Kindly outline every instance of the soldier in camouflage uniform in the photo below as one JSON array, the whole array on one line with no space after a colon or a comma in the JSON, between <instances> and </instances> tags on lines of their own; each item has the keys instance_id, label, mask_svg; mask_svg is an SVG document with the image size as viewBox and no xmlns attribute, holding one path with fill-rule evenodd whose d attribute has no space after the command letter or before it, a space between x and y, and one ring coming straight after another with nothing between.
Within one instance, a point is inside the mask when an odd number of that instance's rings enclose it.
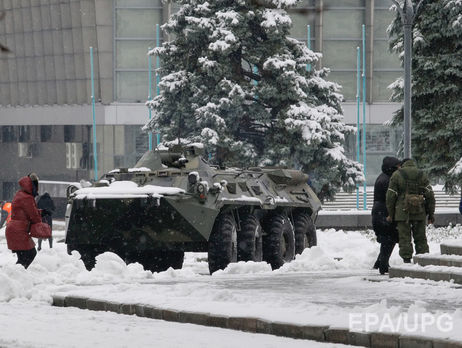
<instances>
[{"instance_id":1,"label":"soldier in camouflage uniform","mask_svg":"<svg viewBox=\"0 0 462 348\"><path fill-rule=\"evenodd\" d=\"M386 204L389 215L387 221L396 221L399 235L399 252L405 263L410 263L413 252L411 241L411 230L414 241L416 254L428 253L429 250L426 237L426 219L428 215L428 223L434 223L435 200L432 188L427 177L423 171L418 169L414 161L410 159L403 160L401 169L395 171L391 177L386 196Z\"/></svg>"}]
</instances>

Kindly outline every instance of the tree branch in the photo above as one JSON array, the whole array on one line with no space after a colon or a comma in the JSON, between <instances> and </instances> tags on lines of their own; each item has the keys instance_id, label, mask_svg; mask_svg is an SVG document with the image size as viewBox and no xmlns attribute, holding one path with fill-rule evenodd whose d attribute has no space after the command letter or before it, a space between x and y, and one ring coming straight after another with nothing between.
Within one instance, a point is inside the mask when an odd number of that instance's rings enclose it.
<instances>
[{"instance_id":1,"label":"tree branch","mask_svg":"<svg viewBox=\"0 0 462 348\"><path fill-rule=\"evenodd\" d=\"M400 4L396 1L398 0L391 0L395 5L396 6L399 13L403 22L404 22L404 15L403 10L400 6Z\"/></svg>"},{"instance_id":2,"label":"tree branch","mask_svg":"<svg viewBox=\"0 0 462 348\"><path fill-rule=\"evenodd\" d=\"M243 75L248 77L253 80L258 81L262 80L261 79L260 75L256 74L251 71L248 71L244 69L241 70Z\"/></svg>"},{"instance_id":3,"label":"tree branch","mask_svg":"<svg viewBox=\"0 0 462 348\"><path fill-rule=\"evenodd\" d=\"M416 16L417 16L422 4L423 4L423 0L420 0L418 4L416 6L414 14L414 18L416 18Z\"/></svg>"}]
</instances>

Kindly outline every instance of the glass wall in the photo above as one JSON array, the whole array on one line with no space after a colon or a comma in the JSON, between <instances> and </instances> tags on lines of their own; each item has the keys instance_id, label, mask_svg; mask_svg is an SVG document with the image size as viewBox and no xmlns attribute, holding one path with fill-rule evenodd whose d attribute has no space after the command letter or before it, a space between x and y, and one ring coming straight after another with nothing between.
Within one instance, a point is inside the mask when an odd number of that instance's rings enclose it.
<instances>
[{"instance_id":1,"label":"glass wall","mask_svg":"<svg viewBox=\"0 0 462 348\"><path fill-rule=\"evenodd\" d=\"M387 29L395 17L395 13L389 10L391 5L393 4L391 0L375 0L374 23L374 34L373 79L372 93L374 101L389 101L391 94L391 90L387 88L391 83L395 81L398 77L402 76L402 71L398 55L390 53L388 47L388 40Z\"/></svg>"},{"instance_id":2,"label":"glass wall","mask_svg":"<svg viewBox=\"0 0 462 348\"><path fill-rule=\"evenodd\" d=\"M367 185L373 185L377 177L381 172L381 167L384 156L397 156L397 154L402 136L402 128L391 128L391 127L379 124L368 124L366 129L367 169ZM345 153L348 158L357 160L356 134L349 134L346 139L345 146ZM360 130L360 155L359 162L362 163L362 136Z\"/></svg>"},{"instance_id":3,"label":"glass wall","mask_svg":"<svg viewBox=\"0 0 462 348\"><path fill-rule=\"evenodd\" d=\"M16 182L19 174L33 171L39 173L41 177L47 180L74 181L82 178L93 179L94 174L93 137L92 127L88 125L50 125L22 126L0 126L0 160L4 163L12 163L12 165L4 166L0 180L0 197L3 193L8 198L13 188L8 182ZM98 160L98 177L114 168L133 167L140 158L148 149L148 134L141 132L141 126L135 125L98 125L96 129Z\"/></svg>"},{"instance_id":4,"label":"glass wall","mask_svg":"<svg viewBox=\"0 0 462 348\"><path fill-rule=\"evenodd\" d=\"M148 48L153 48L156 44L156 24L162 25L162 17L163 9L161 0L115 0L114 10L115 26L114 30L115 64L115 70L114 74L115 78L115 100L123 102L146 102L148 95ZM155 60L153 57L152 65L154 68ZM155 85L152 90L155 91Z\"/></svg>"},{"instance_id":5,"label":"glass wall","mask_svg":"<svg viewBox=\"0 0 462 348\"><path fill-rule=\"evenodd\" d=\"M315 22L316 15L315 0L303 0L298 4L296 8L291 11L290 14L292 21L292 27L290 33L291 37L295 38L300 41L307 42L308 38L308 30L307 26L310 25L310 35L311 49L314 50L315 44L315 37L316 33Z\"/></svg>"},{"instance_id":6,"label":"glass wall","mask_svg":"<svg viewBox=\"0 0 462 348\"><path fill-rule=\"evenodd\" d=\"M330 68L331 72L328 79L339 83L342 87L342 93L347 101L355 99L356 93L356 67L357 53L356 48L361 45L361 24L365 22L365 9L364 0L324 0L325 9L323 13L323 66Z\"/></svg>"},{"instance_id":7,"label":"glass wall","mask_svg":"<svg viewBox=\"0 0 462 348\"><path fill-rule=\"evenodd\" d=\"M302 0L296 8L290 10L293 25L290 36L307 43L307 26L310 25L311 33L310 38L312 50L316 48L316 17L322 15L322 65L331 69L330 80L337 82L342 86L342 93L347 101L354 101L356 94L356 47L361 47L361 25L366 22L365 0L324 0L323 11L318 13L315 0ZM168 12L166 5L159 0L114 0L114 12L115 26L114 30L115 64L115 100L123 102L144 102L148 95L148 59L146 54L149 47L155 47L155 25L163 23ZM387 29L395 14L389 10L392 0L375 0L373 19L374 35L373 63L372 92L372 102L388 101L390 96L388 85L402 74L398 57L388 52ZM154 58L151 64L155 64Z\"/></svg>"}]
</instances>

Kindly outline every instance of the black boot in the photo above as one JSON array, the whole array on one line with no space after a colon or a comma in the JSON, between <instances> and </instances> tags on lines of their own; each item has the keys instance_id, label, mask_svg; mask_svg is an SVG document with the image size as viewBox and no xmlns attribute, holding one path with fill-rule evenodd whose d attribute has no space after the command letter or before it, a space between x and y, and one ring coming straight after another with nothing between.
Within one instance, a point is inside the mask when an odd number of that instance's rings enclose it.
<instances>
[{"instance_id":1,"label":"black boot","mask_svg":"<svg viewBox=\"0 0 462 348\"><path fill-rule=\"evenodd\" d=\"M389 259L393 251L395 244L394 242L390 241L385 241L381 243L380 253L378 258L379 264L379 271L382 275L389 272Z\"/></svg>"},{"instance_id":2,"label":"black boot","mask_svg":"<svg viewBox=\"0 0 462 348\"><path fill-rule=\"evenodd\" d=\"M384 274L389 272L389 266L387 265L380 265L379 270L380 274L383 275L384 275Z\"/></svg>"}]
</instances>

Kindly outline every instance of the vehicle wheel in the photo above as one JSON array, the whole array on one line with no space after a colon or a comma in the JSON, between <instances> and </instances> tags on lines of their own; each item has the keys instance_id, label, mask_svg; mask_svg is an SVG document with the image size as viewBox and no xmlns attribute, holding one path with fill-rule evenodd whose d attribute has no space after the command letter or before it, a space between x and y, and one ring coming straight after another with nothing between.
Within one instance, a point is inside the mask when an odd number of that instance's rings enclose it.
<instances>
[{"instance_id":1,"label":"vehicle wheel","mask_svg":"<svg viewBox=\"0 0 462 348\"><path fill-rule=\"evenodd\" d=\"M241 231L238 232L237 237L237 261L253 261L258 262L262 261L262 228L258 219L252 214L245 214L241 220Z\"/></svg>"},{"instance_id":2,"label":"vehicle wheel","mask_svg":"<svg viewBox=\"0 0 462 348\"><path fill-rule=\"evenodd\" d=\"M237 262L237 232L235 219L231 213L219 215L216 220L211 234L209 239L208 252L208 261L210 274L211 274L218 270L226 268L230 262Z\"/></svg>"},{"instance_id":3,"label":"vehicle wheel","mask_svg":"<svg viewBox=\"0 0 462 348\"><path fill-rule=\"evenodd\" d=\"M143 265L144 269L153 272L161 272L165 271L171 267L174 269L181 269L183 264L184 258L184 252L182 251L151 250L142 252L135 257L129 258L129 262L138 262Z\"/></svg>"},{"instance_id":4,"label":"vehicle wheel","mask_svg":"<svg viewBox=\"0 0 462 348\"><path fill-rule=\"evenodd\" d=\"M271 216L265 222L264 227L265 233L263 240L263 260L270 263L273 270L281 267L286 262L293 260L295 253L295 246L294 229L287 215L278 213Z\"/></svg>"},{"instance_id":5,"label":"vehicle wheel","mask_svg":"<svg viewBox=\"0 0 462 348\"><path fill-rule=\"evenodd\" d=\"M88 271L89 271L95 267L96 259L95 260L96 257L99 253L97 249L94 245L77 245L73 246L69 245L67 246L68 252L69 255L74 250L75 250L79 252L81 256L81 259L85 266Z\"/></svg>"},{"instance_id":6,"label":"vehicle wheel","mask_svg":"<svg viewBox=\"0 0 462 348\"><path fill-rule=\"evenodd\" d=\"M316 228L311 218L308 214L304 213L300 213L294 216L294 221L295 243L295 254L301 254L305 248L310 248L317 245Z\"/></svg>"},{"instance_id":7,"label":"vehicle wheel","mask_svg":"<svg viewBox=\"0 0 462 348\"><path fill-rule=\"evenodd\" d=\"M170 266L174 269L181 269L183 265L184 257L184 251L170 251L166 252L166 258L168 261L168 265L167 270Z\"/></svg>"}]
</instances>

